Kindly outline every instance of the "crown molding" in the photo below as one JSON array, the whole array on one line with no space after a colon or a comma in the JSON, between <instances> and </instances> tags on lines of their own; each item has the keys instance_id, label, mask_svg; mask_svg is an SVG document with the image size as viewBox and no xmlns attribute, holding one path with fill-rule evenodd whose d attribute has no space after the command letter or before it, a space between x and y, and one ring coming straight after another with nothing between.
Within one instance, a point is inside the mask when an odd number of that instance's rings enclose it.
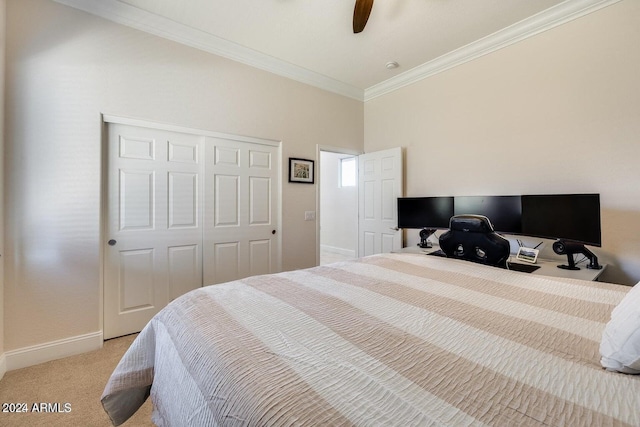
<instances>
[{"instance_id":1,"label":"crown molding","mask_svg":"<svg viewBox=\"0 0 640 427\"><path fill-rule=\"evenodd\" d=\"M103 18L145 32L257 68L284 77L360 101L364 101L364 90L337 80L229 41L200 30L187 26L129 5L116 0L53 0L56 2Z\"/></svg>"},{"instance_id":2,"label":"crown molding","mask_svg":"<svg viewBox=\"0 0 640 427\"><path fill-rule=\"evenodd\" d=\"M568 0L483 38L457 49L378 84L365 89L364 102L388 93L423 79L470 61L518 42L618 2L622 0Z\"/></svg>"},{"instance_id":3,"label":"crown molding","mask_svg":"<svg viewBox=\"0 0 640 427\"><path fill-rule=\"evenodd\" d=\"M622 0L568 0L499 31L416 67L364 90L326 76L226 40L115 0L53 0L58 3L75 8L120 24L152 34L303 83L360 101L367 101L498 50L618 2Z\"/></svg>"}]
</instances>

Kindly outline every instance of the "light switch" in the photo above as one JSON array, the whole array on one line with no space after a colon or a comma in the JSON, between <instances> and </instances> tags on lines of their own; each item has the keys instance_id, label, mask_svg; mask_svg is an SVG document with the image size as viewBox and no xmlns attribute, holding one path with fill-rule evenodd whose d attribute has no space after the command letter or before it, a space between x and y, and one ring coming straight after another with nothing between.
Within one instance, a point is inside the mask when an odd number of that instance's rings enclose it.
<instances>
[{"instance_id":1,"label":"light switch","mask_svg":"<svg viewBox=\"0 0 640 427\"><path fill-rule=\"evenodd\" d=\"M316 215L315 211L305 211L305 221L313 221L316 219Z\"/></svg>"}]
</instances>

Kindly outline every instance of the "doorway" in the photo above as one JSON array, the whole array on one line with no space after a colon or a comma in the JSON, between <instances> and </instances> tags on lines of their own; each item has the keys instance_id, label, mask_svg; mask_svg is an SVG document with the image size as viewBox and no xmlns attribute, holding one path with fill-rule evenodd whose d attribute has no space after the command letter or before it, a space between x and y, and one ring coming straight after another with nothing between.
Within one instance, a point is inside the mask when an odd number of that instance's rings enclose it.
<instances>
[{"instance_id":1,"label":"doorway","mask_svg":"<svg viewBox=\"0 0 640 427\"><path fill-rule=\"evenodd\" d=\"M316 265L320 265L380 253L396 251L402 247L402 232L397 226L397 198L403 196L403 180L404 174L402 148L398 147L364 154L353 151L336 148L318 146L317 157L319 164L317 199L318 212Z\"/></svg>"},{"instance_id":2,"label":"doorway","mask_svg":"<svg viewBox=\"0 0 640 427\"><path fill-rule=\"evenodd\" d=\"M318 265L324 265L334 262L356 258L358 254L358 183L357 166L359 153L331 148L319 148L319 230L318 235L319 244Z\"/></svg>"}]
</instances>

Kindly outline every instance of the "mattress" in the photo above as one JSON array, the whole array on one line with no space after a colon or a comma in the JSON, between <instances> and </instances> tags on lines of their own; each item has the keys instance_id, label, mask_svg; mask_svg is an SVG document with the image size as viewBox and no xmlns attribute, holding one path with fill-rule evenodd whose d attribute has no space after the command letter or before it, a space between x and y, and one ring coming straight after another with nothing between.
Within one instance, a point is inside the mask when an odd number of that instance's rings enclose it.
<instances>
[{"instance_id":1,"label":"mattress","mask_svg":"<svg viewBox=\"0 0 640 427\"><path fill-rule=\"evenodd\" d=\"M606 371L600 366L599 342L611 312L630 288L613 284L537 276L457 260L413 254L382 254L320 267L256 277L200 288L176 299L151 320L120 361L106 387L101 401L115 426L127 420L150 394L153 404L153 422L160 426L312 425L423 426L591 426L640 425L640 377Z\"/></svg>"}]
</instances>

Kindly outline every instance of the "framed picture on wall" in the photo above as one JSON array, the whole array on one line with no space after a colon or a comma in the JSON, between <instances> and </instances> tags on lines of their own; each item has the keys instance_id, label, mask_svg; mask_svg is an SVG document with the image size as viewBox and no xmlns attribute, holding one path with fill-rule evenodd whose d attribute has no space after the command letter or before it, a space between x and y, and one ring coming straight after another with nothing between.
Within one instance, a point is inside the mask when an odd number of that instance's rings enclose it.
<instances>
[{"instance_id":1,"label":"framed picture on wall","mask_svg":"<svg viewBox=\"0 0 640 427\"><path fill-rule=\"evenodd\" d=\"M289 158L289 182L304 183L314 184L314 161L305 159L293 158Z\"/></svg>"}]
</instances>

